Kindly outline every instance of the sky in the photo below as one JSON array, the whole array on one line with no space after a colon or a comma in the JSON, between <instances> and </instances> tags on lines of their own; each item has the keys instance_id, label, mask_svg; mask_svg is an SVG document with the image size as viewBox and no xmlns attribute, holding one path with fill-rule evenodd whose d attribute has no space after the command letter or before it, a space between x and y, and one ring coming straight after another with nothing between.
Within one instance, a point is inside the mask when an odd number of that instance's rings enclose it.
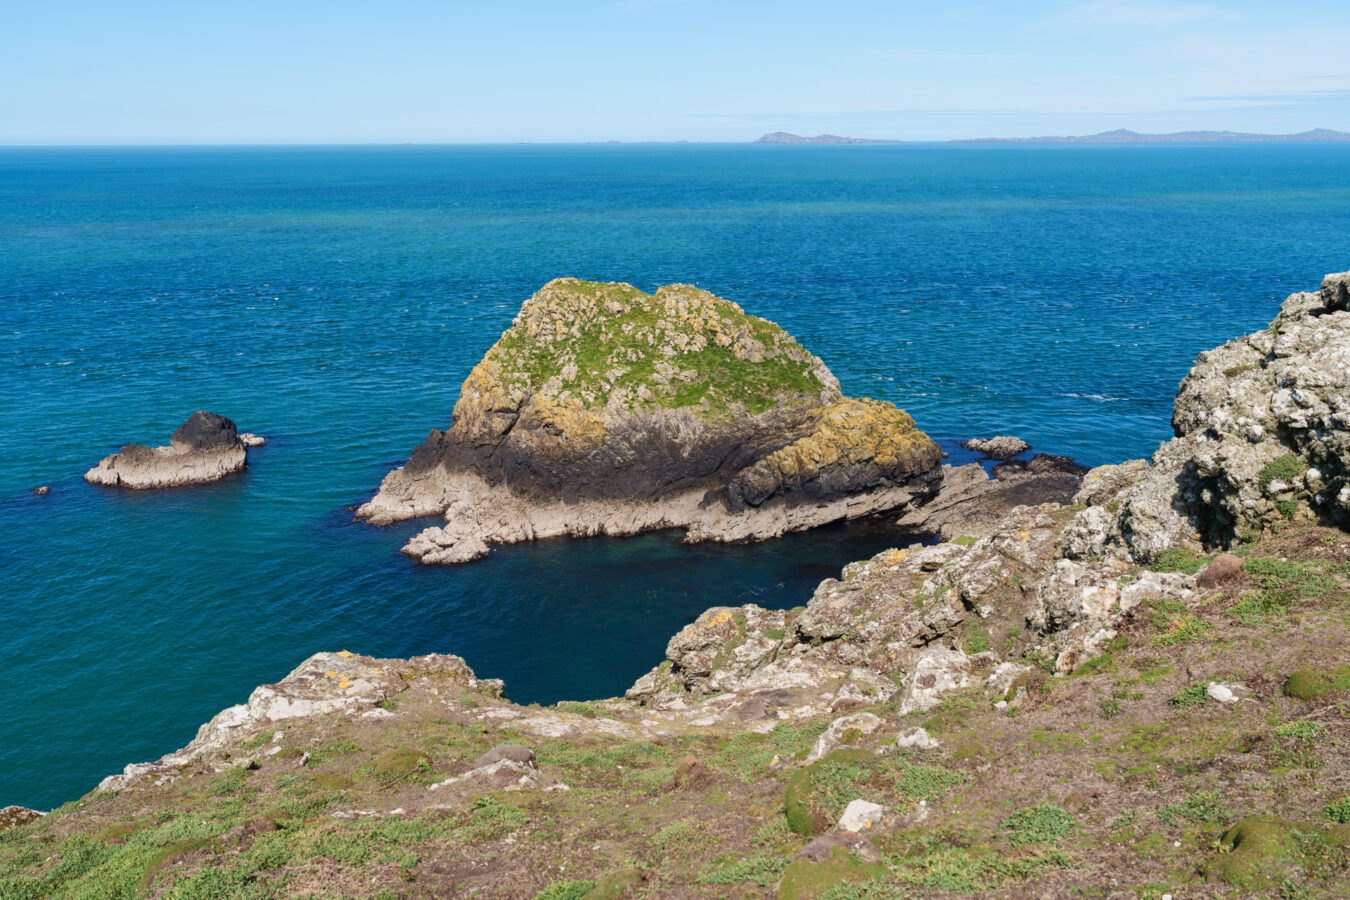
<instances>
[{"instance_id":1,"label":"sky","mask_svg":"<svg viewBox=\"0 0 1350 900\"><path fill-rule=\"evenodd\" d=\"M585 141L746 141L773 130L915 140L1092 133L1121 127L1143 132L1213 129L1283 133L1321 127L1350 131L1350 1L1172 2L1165 0L870 2L863 0L612 0L608 2L407 0L238 0L210 3L187 0L4 0L0 29L0 144L186 144Z\"/></svg>"}]
</instances>

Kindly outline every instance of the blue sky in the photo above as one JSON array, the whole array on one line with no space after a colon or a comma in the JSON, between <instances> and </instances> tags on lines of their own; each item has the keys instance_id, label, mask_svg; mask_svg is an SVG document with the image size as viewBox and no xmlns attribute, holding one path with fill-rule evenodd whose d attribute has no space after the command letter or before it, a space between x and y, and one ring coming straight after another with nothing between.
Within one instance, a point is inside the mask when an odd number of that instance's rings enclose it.
<instances>
[{"instance_id":1,"label":"blue sky","mask_svg":"<svg viewBox=\"0 0 1350 900\"><path fill-rule=\"evenodd\" d=\"M1092 132L1121 127L1147 132L1203 128L1282 132L1323 126L1350 131L1350 3L1121 0L927 3L781 0L612 0L608 2L431 2L427 0L255 2L8 0L0 25L0 144L89 143L261 143L654 140L747 140L771 130L924 140Z\"/></svg>"}]
</instances>

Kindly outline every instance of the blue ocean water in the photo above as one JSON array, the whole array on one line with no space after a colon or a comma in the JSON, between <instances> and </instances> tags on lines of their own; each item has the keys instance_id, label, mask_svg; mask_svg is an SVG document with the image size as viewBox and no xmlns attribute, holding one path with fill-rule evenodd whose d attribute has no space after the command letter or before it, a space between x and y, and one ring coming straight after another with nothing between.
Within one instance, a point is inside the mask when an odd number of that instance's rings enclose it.
<instances>
[{"instance_id":1,"label":"blue ocean water","mask_svg":"<svg viewBox=\"0 0 1350 900\"><path fill-rule=\"evenodd\" d=\"M1093 465L1148 454L1167 435L1173 391L1197 352L1266 324L1285 295L1350 266L1350 147L1309 145L1063 147L622 145L556 146L165 149L0 149L0 630L7 664L0 718L0 804L53 805L89 790L101 776L184 745L200 722L323 648L386 655L456 652L523 702L615 695L661 658L667 637L710 604L803 602L819 578L898 540L883 523L835 527L754 547L685 547L669 535L512 546L471 567L419 569L396 552L419 522L381 530L351 522L350 513L432 428L446 425L460 382L528 295L555 275L629 281L647 290L675 280L696 283L780 323L831 365L847 392L897 401L936 437L1011 433ZM245 474L207 488L151 493L109 492L83 484L82 471L126 441L159 443L194 409L209 408L271 438Z\"/></svg>"}]
</instances>

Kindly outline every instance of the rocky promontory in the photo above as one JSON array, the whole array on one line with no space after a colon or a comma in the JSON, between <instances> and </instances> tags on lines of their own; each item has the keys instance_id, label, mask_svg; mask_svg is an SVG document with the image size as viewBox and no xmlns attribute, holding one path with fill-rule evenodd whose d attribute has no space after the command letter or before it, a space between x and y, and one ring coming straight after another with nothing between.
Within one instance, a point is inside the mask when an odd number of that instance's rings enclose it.
<instances>
[{"instance_id":1,"label":"rocky promontory","mask_svg":"<svg viewBox=\"0 0 1350 900\"><path fill-rule=\"evenodd\" d=\"M1270 327L1201 354L1180 387L1173 413L1174 438L1157 450L1151 462L1138 460L1089 472L1078 502L1093 504L1077 516L1066 547L1070 556L1090 558L1103 553L1151 562L1164 553L1228 549L1270 527L1291 522L1321 522L1345 528L1350 522L1350 272L1325 276L1320 292L1295 293L1286 299Z\"/></svg>"},{"instance_id":2,"label":"rocky promontory","mask_svg":"<svg viewBox=\"0 0 1350 900\"><path fill-rule=\"evenodd\" d=\"M244 469L247 461L246 446L260 446L264 440L254 435L246 435L248 442L240 438L233 420L207 411L199 411L192 414L172 435L169 446L152 447L133 443L125 445L119 452L107 456L85 474L84 479L92 484L139 489L153 489L212 482Z\"/></svg>"},{"instance_id":3,"label":"rocky promontory","mask_svg":"<svg viewBox=\"0 0 1350 900\"><path fill-rule=\"evenodd\" d=\"M887 402L844 397L830 369L779 327L697 287L675 284L647 294L630 285L563 278L550 282L524 304L514 323L465 379L449 430L434 430L403 467L393 471L357 515L377 524L443 513L447 524L415 535L404 551L425 563L454 563L482 557L490 545L553 536L624 535L665 528L684 528L689 540L758 540L847 518L905 509L934 493L941 480L940 451L906 413Z\"/></svg>"}]
</instances>

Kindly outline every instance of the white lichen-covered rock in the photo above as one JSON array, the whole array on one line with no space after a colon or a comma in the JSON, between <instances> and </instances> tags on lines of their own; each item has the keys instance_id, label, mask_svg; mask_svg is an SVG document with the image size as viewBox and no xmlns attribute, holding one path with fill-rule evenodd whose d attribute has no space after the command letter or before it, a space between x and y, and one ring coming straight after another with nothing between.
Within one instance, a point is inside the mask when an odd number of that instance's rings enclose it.
<instances>
[{"instance_id":1,"label":"white lichen-covered rock","mask_svg":"<svg viewBox=\"0 0 1350 900\"><path fill-rule=\"evenodd\" d=\"M918 710L927 710L937 705L945 694L968 687L972 682L973 665L970 658L961 650L938 645L924 651L916 665L900 708L900 713L905 714Z\"/></svg>"},{"instance_id":2,"label":"white lichen-covered rock","mask_svg":"<svg viewBox=\"0 0 1350 900\"><path fill-rule=\"evenodd\" d=\"M919 749L923 750L940 748L940 742L934 738L923 727L917 727L897 736L896 747L903 749Z\"/></svg>"},{"instance_id":3,"label":"white lichen-covered rock","mask_svg":"<svg viewBox=\"0 0 1350 900\"><path fill-rule=\"evenodd\" d=\"M807 762L813 762L846 744L849 733L854 731L859 735L873 734L883 723L883 719L870 713L858 713L839 718L830 724L817 740L807 758Z\"/></svg>"},{"instance_id":4,"label":"white lichen-covered rock","mask_svg":"<svg viewBox=\"0 0 1350 900\"><path fill-rule=\"evenodd\" d=\"M886 821L887 811L885 806L861 799L854 799L848 803L837 824L837 829L845 832L858 833L877 829Z\"/></svg>"},{"instance_id":5,"label":"white lichen-covered rock","mask_svg":"<svg viewBox=\"0 0 1350 900\"><path fill-rule=\"evenodd\" d=\"M378 660L344 651L318 653L307 659L278 683L257 687L245 703L227 708L201 726L193 740L185 747L154 762L130 764L122 773L105 778L99 785L99 790L120 790L148 778L160 783L176 778L181 769L277 722L334 714L353 715L405 690L405 676L422 675L451 678L485 694L500 696L502 688L500 680L478 680L461 657L436 654L404 660Z\"/></svg>"}]
</instances>

